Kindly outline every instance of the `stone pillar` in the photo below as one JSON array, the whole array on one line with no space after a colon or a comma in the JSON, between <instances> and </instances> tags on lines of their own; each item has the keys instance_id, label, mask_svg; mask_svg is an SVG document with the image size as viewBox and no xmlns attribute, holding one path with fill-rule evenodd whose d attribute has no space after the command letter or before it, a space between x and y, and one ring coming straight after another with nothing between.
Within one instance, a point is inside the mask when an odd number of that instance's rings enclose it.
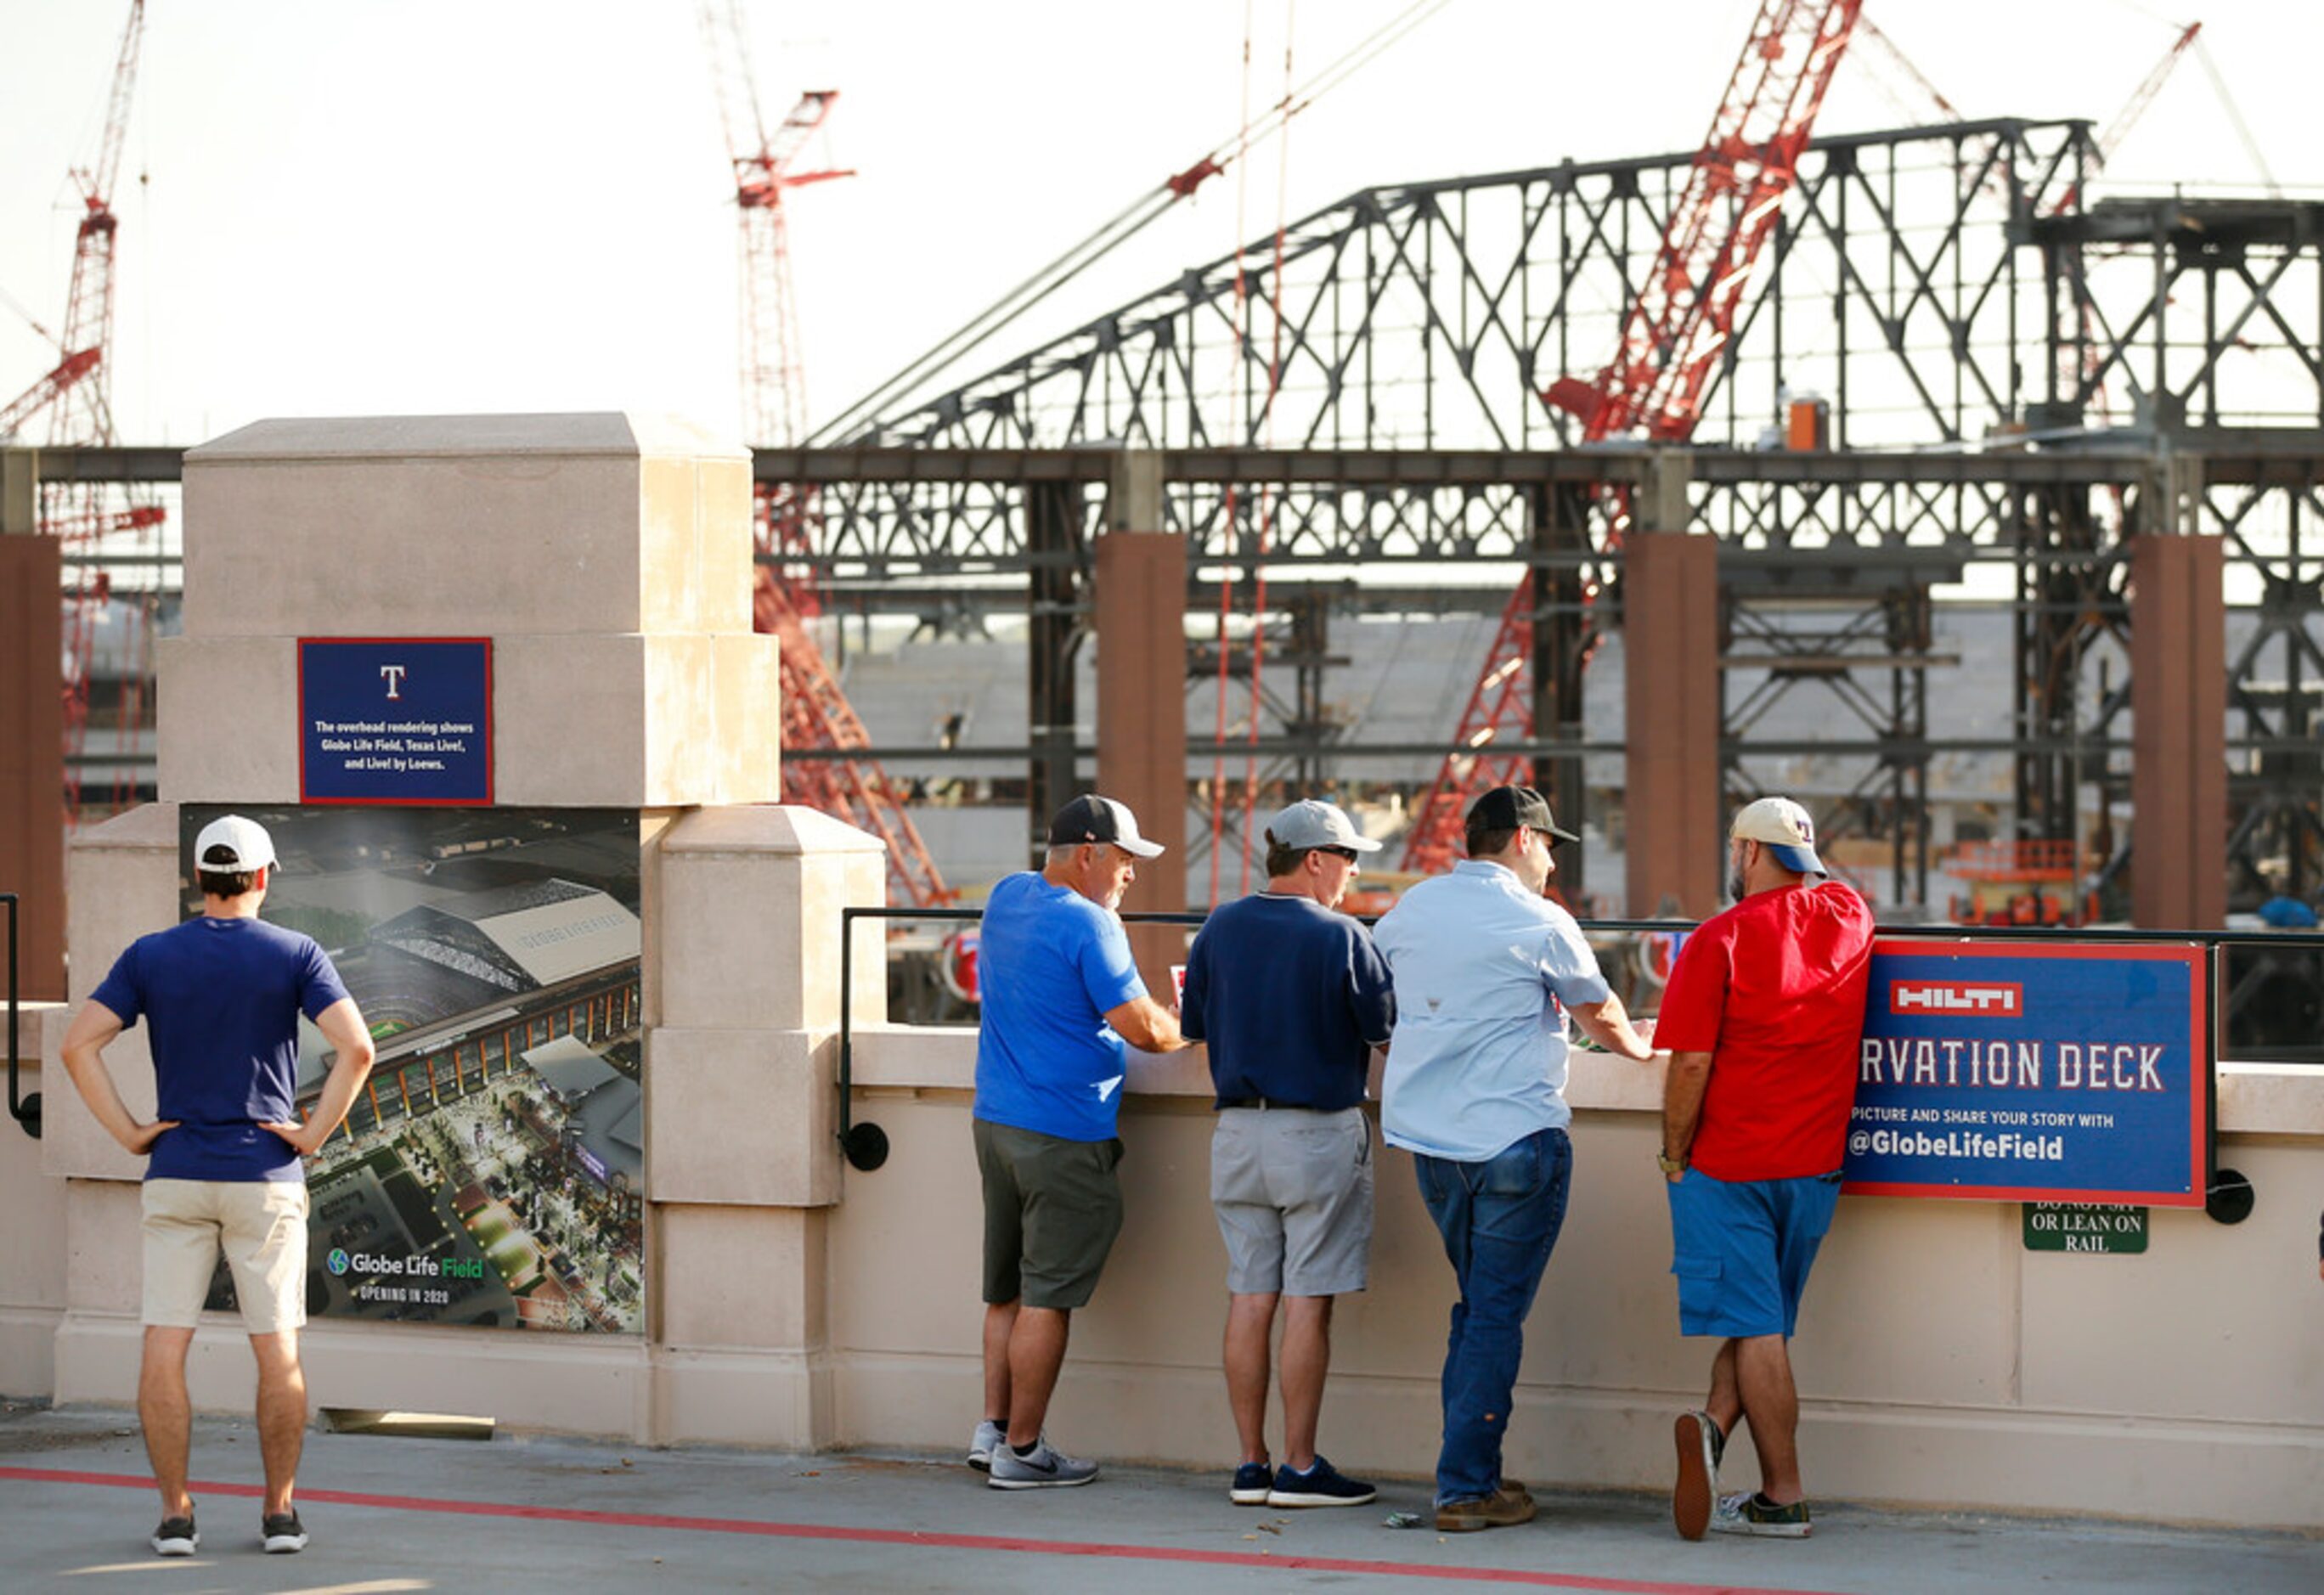
<instances>
[{"instance_id":1,"label":"stone pillar","mask_svg":"<svg viewBox=\"0 0 2324 1595\"><path fill-rule=\"evenodd\" d=\"M1183 911L1187 908L1184 596L1186 574L1185 539L1174 534L1112 531L1098 543L1094 582L1097 657L1097 790L1130 806L1143 834L1167 848L1161 857L1138 863L1138 878L1122 905L1125 911ZM1170 926L1132 926L1130 942L1149 991L1167 1006L1171 991L1168 965L1185 961L1185 929Z\"/></svg>"},{"instance_id":2,"label":"stone pillar","mask_svg":"<svg viewBox=\"0 0 2324 1595\"><path fill-rule=\"evenodd\" d=\"M2227 904L2226 646L2224 637L2223 542L2215 535L2148 534L2132 539L2130 639L2133 724L2133 920L2142 928L2215 928L2224 924Z\"/></svg>"},{"instance_id":3,"label":"stone pillar","mask_svg":"<svg viewBox=\"0 0 2324 1595\"><path fill-rule=\"evenodd\" d=\"M160 802L83 833L72 845L71 994L85 998L130 938L178 918L180 804L293 805L300 799L297 641L301 637L488 636L492 640L495 802L503 807L630 809L641 820L649 1298L642 1337L419 1327L318 1319L305 1337L314 1398L328 1405L484 1413L512 1424L632 1436L809 1446L829 1437L829 1403L812 1369L822 1342L822 1212L839 1194L834 1129L838 906L883 899L878 842L779 801L778 643L752 631L749 459L745 451L674 423L611 415L263 421L189 453L185 634L160 645ZM121 1402L134 1398L137 1348L137 1162L118 1152L67 1091L51 1091L45 1169L67 1179L68 1309L57 1336L57 1398ZM203 1332L191 1371L198 1406L247 1407L250 1360L238 1334ZM150 1111L154 1091L140 1026L110 1056L132 1109ZM883 1016L882 939L866 936L857 979L859 1019Z\"/></svg>"},{"instance_id":4,"label":"stone pillar","mask_svg":"<svg viewBox=\"0 0 2324 1595\"><path fill-rule=\"evenodd\" d=\"M65 922L63 723L60 668L62 644L60 548L55 539L37 534L32 451L0 449L0 890L17 894L20 996L25 1000L61 1000L65 993Z\"/></svg>"},{"instance_id":5,"label":"stone pillar","mask_svg":"<svg viewBox=\"0 0 2324 1595\"><path fill-rule=\"evenodd\" d=\"M1634 532L1624 539L1622 587L1626 720L1626 894L1630 917L1654 917L1669 899L1686 917L1707 917L1720 907L1721 843L1724 834L1720 768L1719 594L1715 538L1673 531Z\"/></svg>"},{"instance_id":6,"label":"stone pillar","mask_svg":"<svg viewBox=\"0 0 2324 1595\"><path fill-rule=\"evenodd\" d=\"M1122 906L1125 911L1182 912L1188 908L1185 865L1186 783L1185 598L1187 571L1185 538L1157 531L1163 518L1161 455L1149 451L1124 451L1111 461L1103 534L1095 550L1093 630L1096 639L1097 791L1130 806L1144 835L1167 846L1162 857L1138 864L1138 877ZM1171 1001L1170 964L1182 963L1189 937L1182 927L1131 927L1132 949L1149 991L1167 1005Z\"/></svg>"},{"instance_id":7,"label":"stone pillar","mask_svg":"<svg viewBox=\"0 0 2324 1595\"><path fill-rule=\"evenodd\" d=\"M647 1165L655 1215L656 1351L651 1437L657 1443L703 1443L817 1449L835 1440L825 1288L827 1211L840 1200L844 1170L836 1142L842 908L881 906L886 888L882 846L873 838L810 809L770 807L704 810L682 816L661 834L649 880ZM885 927L862 923L853 939L853 1024L874 1026L885 1020Z\"/></svg>"}]
</instances>

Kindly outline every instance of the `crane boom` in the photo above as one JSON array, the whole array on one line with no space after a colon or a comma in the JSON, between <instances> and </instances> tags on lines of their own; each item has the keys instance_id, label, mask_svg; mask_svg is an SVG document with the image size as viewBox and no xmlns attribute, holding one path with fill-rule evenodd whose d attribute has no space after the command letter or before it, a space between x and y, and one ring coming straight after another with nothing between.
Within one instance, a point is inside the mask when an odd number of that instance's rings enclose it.
<instances>
[{"instance_id":1,"label":"crane boom","mask_svg":"<svg viewBox=\"0 0 2324 1595\"><path fill-rule=\"evenodd\" d=\"M835 89L806 92L770 134L761 113L740 0L703 0L700 21L709 51L735 193L741 239L741 385L750 443L769 448L797 445L805 430L806 396L789 263L784 196L791 189L853 174L844 171L795 171L794 167L813 134L824 125L838 96ZM779 637L782 741L786 748L867 749L871 742L806 623L820 609L807 566L795 562L811 552L816 514L812 492L785 484L754 482L753 522L758 551L753 577L753 629ZM942 905L957 895L947 887L883 770L869 760L784 761L781 778L785 801L814 807L878 835L885 844L891 894L921 908Z\"/></svg>"},{"instance_id":2,"label":"crane boom","mask_svg":"<svg viewBox=\"0 0 2324 1595\"><path fill-rule=\"evenodd\" d=\"M58 364L0 411L0 438L17 433L44 411L50 412L50 443L107 444L116 440L101 373L109 355L113 317L115 244L117 223L112 207L142 44L144 0L133 0L112 78L97 158L92 166L74 169L70 174L82 203Z\"/></svg>"}]
</instances>

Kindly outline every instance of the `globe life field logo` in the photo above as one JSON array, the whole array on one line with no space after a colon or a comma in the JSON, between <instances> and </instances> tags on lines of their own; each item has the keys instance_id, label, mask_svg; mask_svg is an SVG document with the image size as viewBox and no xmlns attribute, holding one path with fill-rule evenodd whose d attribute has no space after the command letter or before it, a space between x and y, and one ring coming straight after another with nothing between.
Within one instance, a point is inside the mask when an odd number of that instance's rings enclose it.
<instances>
[{"instance_id":1,"label":"globe life field logo","mask_svg":"<svg viewBox=\"0 0 2324 1595\"><path fill-rule=\"evenodd\" d=\"M335 1276L345 1276L349 1266L349 1256L344 1249L334 1249L327 1256L327 1266L330 1273Z\"/></svg>"}]
</instances>

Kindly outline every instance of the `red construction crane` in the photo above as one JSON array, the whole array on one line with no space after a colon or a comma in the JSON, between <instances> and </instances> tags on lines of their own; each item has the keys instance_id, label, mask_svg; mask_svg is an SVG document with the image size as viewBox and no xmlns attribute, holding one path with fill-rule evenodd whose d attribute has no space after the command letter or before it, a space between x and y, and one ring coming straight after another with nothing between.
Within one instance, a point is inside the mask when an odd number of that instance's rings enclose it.
<instances>
[{"instance_id":1,"label":"red construction crane","mask_svg":"<svg viewBox=\"0 0 2324 1595\"><path fill-rule=\"evenodd\" d=\"M2118 113L2098 135L2095 146L2097 166L2100 169L2111 159L2129 133L2141 119L2185 54L2199 43L2203 23L2199 21L2187 25ZM2080 185L2069 185L2052 209L2053 216L2075 208L2080 198Z\"/></svg>"},{"instance_id":2,"label":"red construction crane","mask_svg":"<svg viewBox=\"0 0 2324 1595\"><path fill-rule=\"evenodd\" d=\"M84 207L76 232L74 258L57 364L0 411L0 438L20 433L45 412L48 442L53 445L112 445L118 441L111 410L109 383L117 220L112 207L142 43L143 0L133 0L113 74L97 157L92 165L69 173ZM149 490L133 491L126 509L109 506L98 487L44 493L40 523L42 531L72 544L122 531L157 533L167 513ZM87 751L89 682L97 615L113 595L103 576L78 595L67 613L63 685L67 755L73 758ZM117 736L128 742L151 723L144 676L150 666L150 613L138 653L124 679ZM69 815L78 816L80 785L69 780L65 794ZM129 800L128 782L124 776L115 780L115 802Z\"/></svg>"},{"instance_id":3,"label":"red construction crane","mask_svg":"<svg viewBox=\"0 0 2324 1595\"><path fill-rule=\"evenodd\" d=\"M734 180L741 231L742 388L749 439L755 447L796 447L805 433L806 393L789 265L784 195L792 189L853 174L839 170L794 171L795 161L830 114L836 91L807 92L770 134L760 110L741 0L704 0L701 12ZM820 608L807 556L816 521L812 494L783 484L755 483L754 538L762 558L754 566L754 629L779 637L782 740L785 750L869 748L870 740L806 624ZM819 809L878 835L886 844L891 894L918 907L939 906L954 899L885 771L872 760L786 759L783 763L784 800Z\"/></svg>"},{"instance_id":4,"label":"red construction crane","mask_svg":"<svg viewBox=\"0 0 2324 1595\"><path fill-rule=\"evenodd\" d=\"M1765 0L1683 193L1673 206L1658 253L1626 316L1614 359L1592 379L1561 377L1542 396L1581 419L1585 442L1638 433L1653 441L1681 442L1691 437L1761 254L1795 179L1800 157L1862 6L1862 0ZM1401 865L1409 871L1441 871L1454 859L1467 807L1473 795L1495 785L1532 780L1532 759L1524 753L1493 754L1496 743L1520 742L1530 737L1535 583L1529 575L1512 597L1461 721L1455 745L1415 816ZM1628 498L1609 494L1609 548L1617 547L1628 521Z\"/></svg>"},{"instance_id":5,"label":"red construction crane","mask_svg":"<svg viewBox=\"0 0 2324 1595\"><path fill-rule=\"evenodd\" d=\"M114 262L116 220L110 203L119 166L142 40L143 0L133 0L113 78L98 157L93 166L70 172L85 207L76 235L75 256L58 364L0 412L0 438L17 432L44 410L50 411L49 442L60 445L115 442L105 377L114 312Z\"/></svg>"}]
</instances>

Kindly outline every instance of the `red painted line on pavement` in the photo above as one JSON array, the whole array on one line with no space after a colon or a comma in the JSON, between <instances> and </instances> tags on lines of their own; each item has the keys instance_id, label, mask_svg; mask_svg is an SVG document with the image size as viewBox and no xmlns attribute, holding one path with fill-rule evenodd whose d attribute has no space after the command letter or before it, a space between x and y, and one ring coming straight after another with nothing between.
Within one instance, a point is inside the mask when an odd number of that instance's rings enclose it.
<instances>
[{"instance_id":1,"label":"red painted line on pavement","mask_svg":"<svg viewBox=\"0 0 2324 1595\"><path fill-rule=\"evenodd\" d=\"M984 1535L595 1510L300 1489L297 1498L303 1502L451 1515L913 1547L1202 1564L1250 1569L1292 1569L1447 1581L1485 1582L1629 1595L1818 1595L1813 1590L1628 1580L1508 1568L1425 1566L1405 1563ZM0 1480L151 1489L154 1480L144 1476L0 1466ZM194 1493L257 1498L263 1490L251 1484L189 1480Z\"/></svg>"}]
</instances>

